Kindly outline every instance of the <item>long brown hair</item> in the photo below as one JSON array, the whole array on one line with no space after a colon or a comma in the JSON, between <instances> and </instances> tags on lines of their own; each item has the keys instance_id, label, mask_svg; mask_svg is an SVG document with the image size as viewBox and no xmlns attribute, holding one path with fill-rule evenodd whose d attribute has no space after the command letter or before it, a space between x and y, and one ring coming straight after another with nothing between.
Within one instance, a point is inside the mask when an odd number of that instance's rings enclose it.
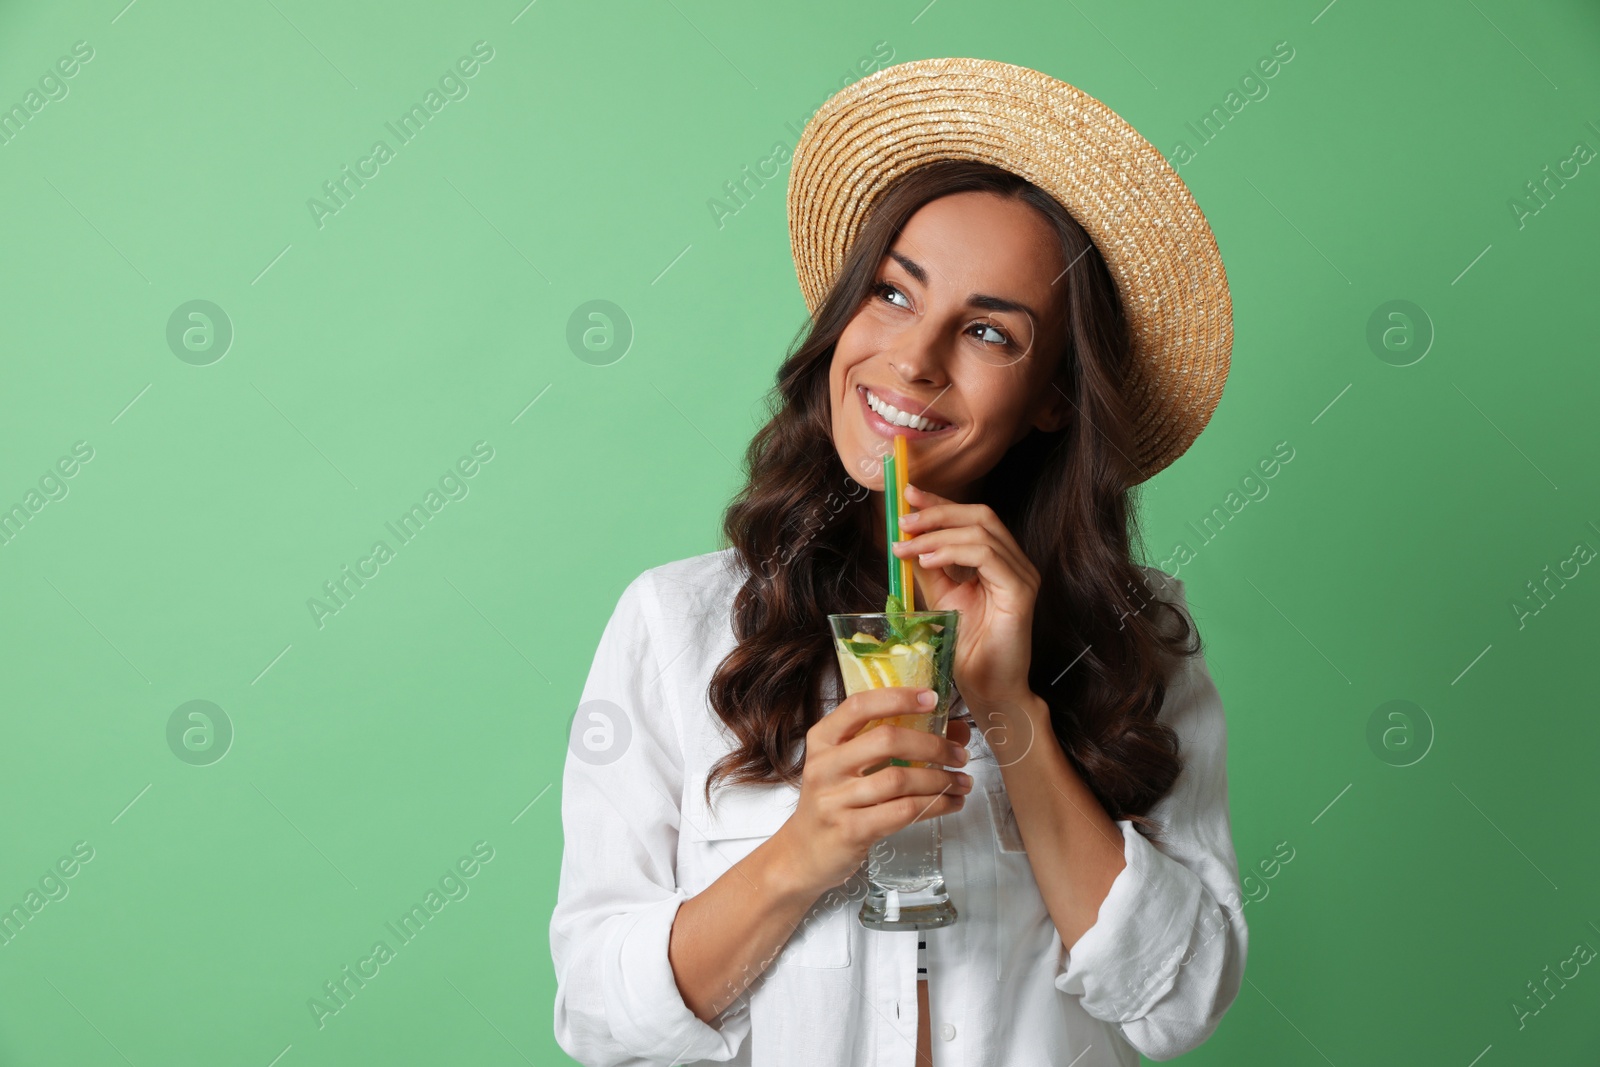
<instances>
[{"instance_id":1,"label":"long brown hair","mask_svg":"<svg viewBox=\"0 0 1600 1067\"><path fill-rule=\"evenodd\" d=\"M1170 789L1182 767L1173 729L1157 721L1174 657L1201 651L1198 631L1172 605L1153 595L1131 552L1139 540L1131 416L1121 396L1130 361L1129 332L1111 276L1089 236L1053 196L1013 173L976 161L938 161L910 171L875 203L828 294L798 335L768 398L770 417L745 451L748 481L725 512L722 537L735 550L745 579L731 609L736 646L720 663L709 685L709 702L738 744L710 769L705 798L716 781L800 783L806 730L822 716L822 680L839 673L826 614L877 609L887 597L885 566L870 537L871 495L844 469L833 442L828 376L836 342L871 290L888 247L916 210L933 199L960 191L985 190L1033 205L1058 231L1066 270L1059 298L1067 330L1054 381L1076 410L1062 430L1032 433L1011 447L982 481L981 498L1003 521L1042 576L1034 613L1030 688L1049 704L1053 733L1112 819L1128 819L1147 833L1160 829L1144 813Z\"/></svg>"}]
</instances>

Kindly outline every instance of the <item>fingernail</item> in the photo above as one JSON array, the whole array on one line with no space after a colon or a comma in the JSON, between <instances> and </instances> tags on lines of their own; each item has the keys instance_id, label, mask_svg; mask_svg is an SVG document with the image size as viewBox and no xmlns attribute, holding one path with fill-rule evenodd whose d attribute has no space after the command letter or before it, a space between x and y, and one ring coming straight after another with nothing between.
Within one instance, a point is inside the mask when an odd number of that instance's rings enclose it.
<instances>
[{"instance_id":1,"label":"fingernail","mask_svg":"<svg viewBox=\"0 0 1600 1067\"><path fill-rule=\"evenodd\" d=\"M963 748L957 748L955 751L950 763L956 765L964 765L969 759L969 753Z\"/></svg>"},{"instance_id":2,"label":"fingernail","mask_svg":"<svg viewBox=\"0 0 1600 1067\"><path fill-rule=\"evenodd\" d=\"M918 695L917 699L919 704L925 707L934 707L937 703L937 694L930 690L923 690Z\"/></svg>"},{"instance_id":3,"label":"fingernail","mask_svg":"<svg viewBox=\"0 0 1600 1067\"><path fill-rule=\"evenodd\" d=\"M971 789L973 782L972 777L964 772L954 772L958 782L963 789Z\"/></svg>"}]
</instances>

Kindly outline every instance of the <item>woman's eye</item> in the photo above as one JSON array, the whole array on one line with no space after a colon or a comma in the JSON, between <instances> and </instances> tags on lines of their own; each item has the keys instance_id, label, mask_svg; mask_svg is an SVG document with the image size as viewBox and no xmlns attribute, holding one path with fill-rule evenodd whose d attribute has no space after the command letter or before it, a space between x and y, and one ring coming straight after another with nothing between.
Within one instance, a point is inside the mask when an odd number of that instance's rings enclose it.
<instances>
[{"instance_id":1,"label":"woman's eye","mask_svg":"<svg viewBox=\"0 0 1600 1067\"><path fill-rule=\"evenodd\" d=\"M1004 346L1010 344L1010 338L1005 332L990 324L986 323L978 323L974 326L980 330L984 330L996 336L998 340L991 340L984 337L985 343Z\"/></svg>"},{"instance_id":2,"label":"woman's eye","mask_svg":"<svg viewBox=\"0 0 1600 1067\"><path fill-rule=\"evenodd\" d=\"M883 282L877 282L874 287L874 292L886 299L892 294L904 298L904 294L890 284ZM909 308L909 301L904 304L895 303L890 300L896 307Z\"/></svg>"}]
</instances>

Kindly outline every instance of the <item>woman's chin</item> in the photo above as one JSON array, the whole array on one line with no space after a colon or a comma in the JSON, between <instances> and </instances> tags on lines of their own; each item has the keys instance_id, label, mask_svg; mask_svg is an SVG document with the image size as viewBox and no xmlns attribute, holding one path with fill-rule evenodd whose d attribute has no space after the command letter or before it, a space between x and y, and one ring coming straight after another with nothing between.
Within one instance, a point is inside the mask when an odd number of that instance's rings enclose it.
<instances>
[{"instance_id":1,"label":"woman's chin","mask_svg":"<svg viewBox=\"0 0 1600 1067\"><path fill-rule=\"evenodd\" d=\"M836 452L841 464L853 480L871 490L882 492L884 482L882 454L859 448L853 444L849 447L839 448L836 443Z\"/></svg>"}]
</instances>

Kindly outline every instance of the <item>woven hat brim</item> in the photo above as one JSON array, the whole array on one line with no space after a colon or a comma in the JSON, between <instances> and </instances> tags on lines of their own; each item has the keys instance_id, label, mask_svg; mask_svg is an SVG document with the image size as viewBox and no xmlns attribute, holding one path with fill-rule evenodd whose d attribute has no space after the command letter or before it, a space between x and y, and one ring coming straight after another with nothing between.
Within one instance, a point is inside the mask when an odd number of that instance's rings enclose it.
<instances>
[{"instance_id":1,"label":"woven hat brim","mask_svg":"<svg viewBox=\"0 0 1600 1067\"><path fill-rule=\"evenodd\" d=\"M1130 324L1134 361L1125 392L1136 418L1134 456L1139 481L1152 476L1185 452L1206 425L1220 400L1229 367L1232 339L1231 301L1222 259L1210 226L1182 180L1158 150L1110 108L1072 85L1031 69L991 59L943 58L912 61L883 69L841 90L823 104L808 123L793 153L787 198L792 254L807 309L816 312L877 197L905 172L933 160L966 159L987 162L1017 174L1053 195L1081 224L1105 259Z\"/></svg>"}]
</instances>

